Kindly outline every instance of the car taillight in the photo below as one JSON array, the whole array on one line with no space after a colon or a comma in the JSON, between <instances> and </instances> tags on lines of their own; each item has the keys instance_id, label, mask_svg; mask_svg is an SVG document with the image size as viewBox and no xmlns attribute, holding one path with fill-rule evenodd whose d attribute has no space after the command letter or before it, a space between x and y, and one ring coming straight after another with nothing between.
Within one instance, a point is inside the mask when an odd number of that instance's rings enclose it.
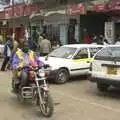
<instances>
[{"instance_id":1,"label":"car taillight","mask_svg":"<svg viewBox=\"0 0 120 120\"><path fill-rule=\"evenodd\" d=\"M91 61L89 70L92 71L92 63Z\"/></svg>"}]
</instances>

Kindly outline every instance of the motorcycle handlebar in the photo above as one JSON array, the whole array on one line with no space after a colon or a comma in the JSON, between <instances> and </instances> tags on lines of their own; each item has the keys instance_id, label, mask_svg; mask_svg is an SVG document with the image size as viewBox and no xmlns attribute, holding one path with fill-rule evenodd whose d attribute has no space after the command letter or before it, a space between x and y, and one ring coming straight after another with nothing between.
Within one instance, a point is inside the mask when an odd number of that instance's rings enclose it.
<instances>
[{"instance_id":1,"label":"motorcycle handlebar","mask_svg":"<svg viewBox=\"0 0 120 120\"><path fill-rule=\"evenodd\" d=\"M39 71L38 70L43 68L46 69L50 67L51 66L47 64L43 64L45 65L39 66L37 67L32 69L30 66L25 66L22 68L18 68L18 70L22 70L26 68L31 69L35 71Z\"/></svg>"}]
</instances>

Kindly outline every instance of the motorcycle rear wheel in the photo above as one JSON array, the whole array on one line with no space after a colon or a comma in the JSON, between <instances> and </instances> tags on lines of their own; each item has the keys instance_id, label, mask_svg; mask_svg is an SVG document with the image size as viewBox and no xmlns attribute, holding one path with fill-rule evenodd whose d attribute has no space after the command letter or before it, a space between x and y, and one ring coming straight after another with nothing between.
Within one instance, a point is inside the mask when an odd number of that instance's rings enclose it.
<instances>
[{"instance_id":1,"label":"motorcycle rear wheel","mask_svg":"<svg viewBox=\"0 0 120 120\"><path fill-rule=\"evenodd\" d=\"M49 92L47 91L43 91L41 97L42 95L42 98L43 104L39 103L40 110L43 116L47 117L51 117L53 114L54 109L53 105L53 101L51 96ZM39 101L40 101L40 100L39 99Z\"/></svg>"}]
</instances>

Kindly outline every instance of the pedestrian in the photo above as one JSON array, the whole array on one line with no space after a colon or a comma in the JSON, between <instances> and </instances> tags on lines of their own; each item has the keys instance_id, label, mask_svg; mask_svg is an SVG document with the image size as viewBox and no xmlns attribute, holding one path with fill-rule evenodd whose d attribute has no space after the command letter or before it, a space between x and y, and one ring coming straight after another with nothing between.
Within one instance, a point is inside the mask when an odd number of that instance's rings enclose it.
<instances>
[{"instance_id":1,"label":"pedestrian","mask_svg":"<svg viewBox=\"0 0 120 120\"><path fill-rule=\"evenodd\" d=\"M57 43L59 42L55 40L52 46L52 50L54 50L60 47L59 43Z\"/></svg>"},{"instance_id":2,"label":"pedestrian","mask_svg":"<svg viewBox=\"0 0 120 120\"><path fill-rule=\"evenodd\" d=\"M44 34L43 39L40 44L40 54L41 56L45 56L48 55L49 52L50 54L51 50L51 43Z\"/></svg>"},{"instance_id":3,"label":"pedestrian","mask_svg":"<svg viewBox=\"0 0 120 120\"><path fill-rule=\"evenodd\" d=\"M84 34L84 38L83 36L84 42L85 44L89 44L90 42L90 40L87 29L85 29L83 30Z\"/></svg>"},{"instance_id":4,"label":"pedestrian","mask_svg":"<svg viewBox=\"0 0 120 120\"><path fill-rule=\"evenodd\" d=\"M102 34L98 37L97 42L97 44L103 45L104 40L104 36Z\"/></svg>"},{"instance_id":5,"label":"pedestrian","mask_svg":"<svg viewBox=\"0 0 120 120\"><path fill-rule=\"evenodd\" d=\"M115 45L120 45L120 36L119 36L115 43Z\"/></svg>"},{"instance_id":6,"label":"pedestrian","mask_svg":"<svg viewBox=\"0 0 120 120\"><path fill-rule=\"evenodd\" d=\"M36 45L38 44L34 42L36 41L33 41L29 36L28 41L29 50L30 48L32 51L36 51L36 50L38 46Z\"/></svg>"},{"instance_id":7,"label":"pedestrian","mask_svg":"<svg viewBox=\"0 0 120 120\"><path fill-rule=\"evenodd\" d=\"M12 51L13 46L11 37L7 37L7 41L4 48L4 60L2 64L1 71L5 71L7 65L10 59Z\"/></svg>"},{"instance_id":8,"label":"pedestrian","mask_svg":"<svg viewBox=\"0 0 120 120\"><path fill-rule=\"evenodd\" d=\"M104 45L110 45L110 44L107 39L104 39L103 44Z\"/></svg>"},{"instance_id":9,"label":"pedestrian","mask_svg":"<svg viewBox=\"0 0 120 120\"><path fill-rule=\"evenodd\" d=\"M97 45L97 36L95 34L92 39L91 44L93 44Z\"/></svg>"},{"instance_id":10,"label":"pedestrian","mask_svg":"<svg viewBox=\"0 0 120 120\"><path fill-rule=\"evenodd\" d=\"M40 51L40 46L41 42L44 38L43 39L42 35L40 35L38 41L38 48Z\"/></svg>"}]
</instances>

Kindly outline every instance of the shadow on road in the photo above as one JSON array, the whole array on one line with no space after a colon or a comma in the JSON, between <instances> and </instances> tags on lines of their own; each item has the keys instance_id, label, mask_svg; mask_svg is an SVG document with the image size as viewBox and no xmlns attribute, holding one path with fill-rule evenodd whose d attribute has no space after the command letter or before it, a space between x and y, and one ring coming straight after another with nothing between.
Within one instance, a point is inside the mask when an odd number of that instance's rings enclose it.
<instances>
[{"instance_id":1,"label":"shadow on road","mask_svg":"<svg viewBox=\"0 0 120 120\"><path fill-rule=\"evenodd\" d=\"M120 88L109 88L107 92L99 92L98 96L99 95L100 96L112 98L116 99L120 99Z\"/></svg>"},{"instance_id":2,"label":"shadow on road","mask_svg":"<svg viewBox=\"0 0 120 120\"><path fill-rule=\"evenodd\" d=\"M67 82L73 82L80 81L87 80L87 76L83 75L85 76L82 75L82 76L71 77L69 81Z\"/></svg>"},{"instance_id":3,"label":"shadow on road","mask_svg":"<svg viewBox=\"0 0 120 120\"><path fill-rule=\"evenodd\" d=\"M87 94L92 94L90 95L98 97L103 98L101 97L105 98L109 98L113 99L120 100L120 88L115 88L111 87L107 90L109 91L104 92L100 92L95 86L91 86L90 88L90 85L86 93Z\"/></svg>"},{"instance_id":4,"label":"shadow on road","mask_svg":"<svg viewBox=\"0 0 120 120\"><path fill-rule=\"evenodd\" d=\"M85 80L87 80L87 76L83 75L85 76L82 75L82 76L71 77L65 84L68 83L75 82L79 81L78 82ZM52 84L56 84L54 81L55 80L50 80L52 79L48 80L48 83ZM65 85L63 84L57 84L59 85Z\"/></svg>"}]
</instances>

